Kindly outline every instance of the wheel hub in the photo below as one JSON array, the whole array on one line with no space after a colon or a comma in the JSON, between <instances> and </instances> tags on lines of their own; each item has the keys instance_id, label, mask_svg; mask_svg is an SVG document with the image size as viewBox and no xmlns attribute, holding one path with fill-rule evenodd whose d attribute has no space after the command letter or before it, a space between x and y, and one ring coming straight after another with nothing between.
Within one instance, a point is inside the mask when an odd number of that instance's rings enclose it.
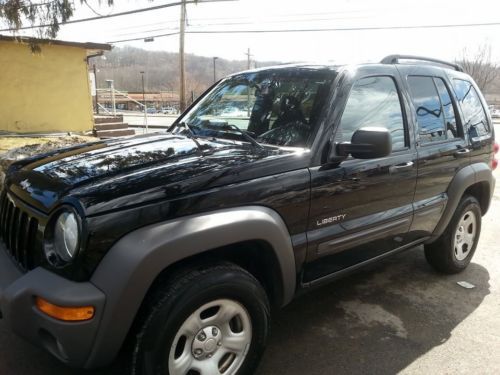
<instances>
[{"instance_id":1,"label":"wheel hub","mask_svg":"<svg viewBox=\"0 0 500 375\"><path fill-rule=\"evenodd\" d=\"M222 337L221 330L216 326L208 326L198 331L193 340L192 347L192 353L195 358L199 360L202 360L207 358L211 358L221 345Z\"/></svg>"},{"instance_id":2,"label":"wheel hub","mask_svg":"<svg viewBox=\"0 0 500 375\"><path fill-rule=\"evenodd\" d=\"M170 375L184 375L190 373L201 375L224 374L224 375L235 374L244 362L247 355L252 338L252 324L250 316L244 306L235 301L227 299L218 299L205 304L192 313L180 327L170 348L168 364Z\"/></svg>"},{"instance_id":3,"label":"wheel hub","mask_svg":"<svg viewBox=\"0 0 500 375\"><path fill-rule=\"evenodd\" d=\"M474 245L476 239L477 221L475 214L471 211L466 211L463 215L459 222L455 233L454 246L454 253L455 257L458 261L462 261L466 259Z\"/></svg>"}]
</instances>

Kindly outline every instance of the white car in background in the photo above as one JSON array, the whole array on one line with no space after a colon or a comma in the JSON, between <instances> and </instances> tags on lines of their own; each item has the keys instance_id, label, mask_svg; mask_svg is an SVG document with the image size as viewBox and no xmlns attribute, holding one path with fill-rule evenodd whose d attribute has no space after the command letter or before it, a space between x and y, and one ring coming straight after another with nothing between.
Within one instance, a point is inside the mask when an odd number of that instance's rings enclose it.
<instances>
[{"instance_id":1,"label":"white car in background","mask_svg":"<svg viewBox=\"0 0 500 375\"><path fill-rule=\"evenodd\" d=\"M499 118L500 116L500 111L499 109L495 109L495 107L494 105L490 105L489 104L488 109L490 113L492 118Z\"/></svg>"},{"instance_id":2,"label":"white car in background","mask_svg":"<svg viewBox=\"0 0 500 375\"><path fill-rule=\"evenodd\" d=\"M163 114L168 114L173 115L177 114L177 110L173 107L163 107L162 106L161 111Z\"/></svg>"}]
</instances>

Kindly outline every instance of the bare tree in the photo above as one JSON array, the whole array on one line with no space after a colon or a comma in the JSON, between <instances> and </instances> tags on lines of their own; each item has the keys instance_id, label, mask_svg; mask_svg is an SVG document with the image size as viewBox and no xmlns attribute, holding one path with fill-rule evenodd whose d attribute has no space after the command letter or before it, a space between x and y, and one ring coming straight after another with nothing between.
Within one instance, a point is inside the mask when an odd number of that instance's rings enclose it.
<instances>
[{"instance_id":1,"label":"bare tree","mask_svg":"<svg viewBox=\"0 0 500 375\"><path fill-rule=\"evenodd\" d=\"M60 26L69 20L73 15L75 4L75 0L0 0L0 26L2 21L15 32L24 26L33 26L41 23L44 27L37 28L37 33L40 38L55 38L59 30ZM105 1L109 5L113 5L113 0L97 0L98 5ZM94 11L90 4L87 4L87 0L79 0L80 3L85 4Z\"/></svg>"},{"instance_id":2,"label":"bare tree","mask_svg":"<svg viewBox=\"0 0 500 375\"><path fill-rule=\"evenodd\" d=\"M472 76L481 90L481 91L485 91L497 77L499 72L499 65L491 61L491 45L487 44L483 44L478 47L476 51L471 53L467 48L464 48L461 56L457 63L462 66L465 72Z\"/></svg>"}]
</instances>

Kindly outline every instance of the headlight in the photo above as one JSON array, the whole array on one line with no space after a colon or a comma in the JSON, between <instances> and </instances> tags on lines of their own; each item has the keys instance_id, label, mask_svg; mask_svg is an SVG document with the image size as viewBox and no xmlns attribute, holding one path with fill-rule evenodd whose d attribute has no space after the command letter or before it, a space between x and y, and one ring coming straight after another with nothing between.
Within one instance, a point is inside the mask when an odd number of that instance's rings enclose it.
<instances>
[{"instance_id":1,"label":"headlight","mask_svg":"<svg viewBox=\"0 0 500 375\"><path fill-rule=\"evenodd\" d=\"M70 211L63 211L57 218L54 223L50 235L45 244L45 249L47 260L53 265L57 266L72 261L78 251L79 243L79 223L76 214Z\"/></svg>"}]
</instances>

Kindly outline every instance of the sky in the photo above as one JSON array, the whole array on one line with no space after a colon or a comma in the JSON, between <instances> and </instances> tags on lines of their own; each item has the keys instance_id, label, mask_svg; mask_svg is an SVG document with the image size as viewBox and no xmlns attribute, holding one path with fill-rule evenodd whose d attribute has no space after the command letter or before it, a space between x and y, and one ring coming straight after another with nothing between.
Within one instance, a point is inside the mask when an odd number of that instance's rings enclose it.
<instances>
[{"instance_id":1,"label":"sky","mask_svg":"<svg viewBox=\"0 0 500 375\"><path fill-rule=\"evenodd\" d=\"M500 62L500 4L499 0L421 0L415 1L393 0L240 0L187 5L188 24L187 31L226 30L262 30L328 28L361 28L387 26L443 25L498 22L499 25L487 26L442 28L308 32L221 34L186 34L186 52L204 56L241 60L246 59L247 48L251 49L252 59L259 61L278 61L287 62L310 61L342 63L377 61L390 53L422 55L449 60L457 59L466 48L472 55L480 45L490 44L494 61ZM178 32L180 7L169 7L164 9L90 22L62 26L58 39L87 42L108 42ZM112 8L100 4L98 0L87 1L100 15L168 3L177 0L116 0ZM117 46L129 45L152 50L178 51L179 35L155 38L154 42L146 43L142 40L113 44ZM75 19L95 16L93 10L76 0Z\"/></svg>"}]
</instances>

